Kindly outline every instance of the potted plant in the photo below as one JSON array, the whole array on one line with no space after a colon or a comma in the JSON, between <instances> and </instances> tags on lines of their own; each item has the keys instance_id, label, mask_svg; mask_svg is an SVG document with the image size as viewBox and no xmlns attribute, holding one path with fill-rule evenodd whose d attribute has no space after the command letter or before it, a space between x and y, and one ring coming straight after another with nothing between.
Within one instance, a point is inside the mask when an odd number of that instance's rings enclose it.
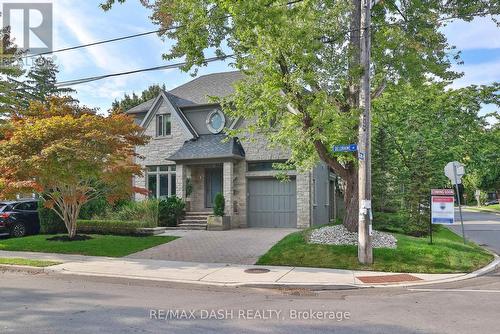
<instances>
[{"instance_id":1,"label":"potted plant","mask_svg":"<svg viewBox=\"0 0 500 334\"><path fill-rule=\"evenodd\" d=\"M230 229L231 223L230 216L224 216L225 205L225 201L224 197L221 193L217 193L214 200L213 215L210 215L208 218L207 230L216 230L214 231L228 230Z\"/></svg>"}]
</instances>

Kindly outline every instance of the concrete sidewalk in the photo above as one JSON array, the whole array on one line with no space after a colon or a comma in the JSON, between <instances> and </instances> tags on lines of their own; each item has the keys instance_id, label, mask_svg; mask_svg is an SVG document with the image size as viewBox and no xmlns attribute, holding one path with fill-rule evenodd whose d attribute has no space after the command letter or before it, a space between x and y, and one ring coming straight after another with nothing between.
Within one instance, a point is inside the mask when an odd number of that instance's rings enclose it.
<instances>
[{"instance_id":1,"label":"concrete sidewalk","mask_svg":"<svg viewBox=\"0 0 500 334\"><path fill-rule=\"evenodd\" d=\"M429 283L447 282L477 277L499 267L500 261L498 257L486 267L473 273L467 274L442 274L400 273L313 268L277 266L243 265L170 261L142 259L94 257L87 256L23 252L14 252L0 251L0 257L11 257L54 260L64 262L58 265L44 268L43 272L50 273L90 276L124 278L129 279L223 286L288 287L330 288L335 289L383 286L388 287L417 285ZM250 273L247 269L259 269L260 273Z\"/></svg>"},{"instance_id":2,"label":"concrete sidewalk","mask_svg":"<svg viewBox=\"0 0 500 334\"><path fill-rule=\"evenodd\" d=\"M469 274L403 274L382 272L346 270L276 266L239 265L169 261L138 259L89 259L81 262L68 262L47 268L48 272L77 275L113 277L157 281L225 286L256 286L260 287L285 286L298 286L309 287L313 286L341 288L346 287L404 286L427 283L431 283L476 277L479 273ZM488 267L492 270L497 268L500 261L497 259ZM249 269L258 269L265 272L259 273L251 273L246 271Z\"/></svg>"}]
</instances>

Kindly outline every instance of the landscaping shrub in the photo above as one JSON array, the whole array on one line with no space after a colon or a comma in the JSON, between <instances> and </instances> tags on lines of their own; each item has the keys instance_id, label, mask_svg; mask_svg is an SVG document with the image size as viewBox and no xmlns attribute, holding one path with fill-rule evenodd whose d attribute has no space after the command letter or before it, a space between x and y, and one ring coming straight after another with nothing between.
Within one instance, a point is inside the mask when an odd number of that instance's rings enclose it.
<instances>
[{"instance_id":1,"label":"landscaping shrub","mask_svg":"<svg viewBox=\"0 0 500 334\"><path fill-rule=\"evenodd\" d=\"M375 212L374 217L374 221L373 225L375 230L382 231L406 234L407 235L419 237L424 236L428 234L429 222L428 217L427 220L423 214L418 217L414 217L412 220L407 213L399 212L394 213L382 212Z\"/></svg>"},{"instance_id":2,"label":"landscaping shrub","mask_svg":"<svg viewBox=\"0 0 500 334\"><path fill-rule=\"evenodd\" d=\"M224 196L220 193L217 193L215 197L214 202L213 212L215 216L220 216L220 217L224 216L225 202Z\"/></svg>"},{"instance_id":3,"label":"landscaping shrub","mask_svg":"<svg viewBox=\"0 0 500 334\"><path fill-rule=\"evenodd\" d=\"M77 233L103 234L124 235L131 235L136 234L136 229L140 228L149 227L146 223L138 221L130 221L108 220L77 220Z\"/></svg>"},{"instance_id":4,"label":"landscaping shrub","mask_svg":"<svg viewBox=\"0 0 500 334\"><path fill-rule=\"evenodd\" d=\"M102 215L106 213L106 211L112 206L108 202L104 197L100 197L92 200L83 205L80 211L79 218L80 219L91 219Z\"/></svg>"},{"instance_id":5,"label":"landscaping shrub","mask_svg":"<svg viewBox=\"0 0 500 334\"><path fill-rule=\"evenodd\" d=\"M160 200L152 199L148 199L141 201L130 201L122 203L121 205L113 210L112 211L108 210L106 214L97 218L105 220L128 221L138 221L143 222L149 227L158 227L159 205Z\"/></svg>"},{"instance_id":6,"label":"landscaping shrub","mask_svg":"<svg viewBox=\"0 0 500 334\"><path fill-rule=\"evenodd\" d=\"M159 226L165 226L170 227L177 226L178 219L182 216L186 205L183 200L175 196L172 196L165 199L159 201L159 213L158 222Z\"/></svg>"}]
</instances>

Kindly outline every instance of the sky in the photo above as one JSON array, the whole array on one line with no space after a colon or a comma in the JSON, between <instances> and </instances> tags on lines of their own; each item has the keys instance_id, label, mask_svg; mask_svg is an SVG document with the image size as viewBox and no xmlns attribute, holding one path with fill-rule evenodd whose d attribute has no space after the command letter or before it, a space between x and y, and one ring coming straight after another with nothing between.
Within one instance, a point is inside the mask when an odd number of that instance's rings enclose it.
<instances>
[{"instance_id":1,"label":"sky","mask_svg":"<svg viewBox=\"0 0 500 334\"><path fill-rule=\"evenodd\" d=\"M129 0L123 5L115 5L112 10L105 12L99 8L100 0L53 0L54 14L54 44L52 48L57 49L154 30L158 28L150 20L150 11L142 6L138 0ZM60 70L58 81L78 79L91 76L164 65L168 63L160 57L170 49L172 41L162 41L155 33L147 36L70 51L57 53L54 59ZM500 80L500 29L488 18L480 18L470 22L454 22L443 29L451 45L462 51L463 65L455 66L456 71L465 72L463 77L454 82L453 87L462 87L472 84L487 84ZM177 69L172 69L124 76L106 79L72 87L78 90L76 97L85 105L99 108L103 113L109 109L113 100L122 97L124 93L140 92L153 84L165 84L168 90L193 79L190 75ZM199 71L199 75L231 70L230 61L211 63ZM486 106L482 112L494 111L493 106ZM0 0L0 3L14 1ZM42 0L38 2L46 2L51 0Z\"/></svg>"}]
</instances>

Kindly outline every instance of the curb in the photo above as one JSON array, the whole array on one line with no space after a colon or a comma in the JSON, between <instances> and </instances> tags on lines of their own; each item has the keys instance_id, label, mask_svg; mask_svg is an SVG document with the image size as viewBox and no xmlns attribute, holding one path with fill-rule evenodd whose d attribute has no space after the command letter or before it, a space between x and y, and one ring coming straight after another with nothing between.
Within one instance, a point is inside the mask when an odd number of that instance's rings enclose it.
<instances>
[{"instance_id":1,"label":"curb","mask_svg":"<svg viewBox=\"0 0 500 334\"><path fill-rule=\"evenodd\" d=\"M421 286L432 284L438 284L456 282L476 278L487 274L495 270L500 267L500 256L492 252L494 259L487 265L471 273L464 274L460 276L452 278L432 280L427 280L422 282L395 284L386 284L358 285L361 287L366 287L368 288L373 287L396 288L406 287Z\"/></svg>"},{"instance_id":2,"label":"curb","mask_svg":"<svg viewBox=\"0 0 500 334\"><path fill-rule=\"evenodd\" d=\"M21 265L16 265L0 264L0 271L22 272L24 272L34 274L46 273L45 269L47 268L45 267L37 267Z\"/></svg>"},{"instance_id":3,"label":"curb","mask_svg":"<svg viewBox=\"0 0 500 334\"><path fill-rule=\"evenodd\" d=\"M0 265L0 270L19 272L25 272L35 274L43 273L52 274L59 274L90 277L118 278L136 281L165 282L180 284L190 284L204 286L231 287L243 287L252 288L275 289L279 288L288 289L332 290L349 290L371 288L402 288L454 282L480 277L500 268L500 256L493 253L495 259L484 267L479 269L474 272L451 278L428 280L418 282L395 284L343 284L321 283L293 283L273 282L269 283L253 282L216 282L192 280L184 280L165 278L165 279L157 277L153 278L141 276L129 275L113 275L90 272L67 272L63 269L59 269L48 267L36 267L16 265Z\"/></svg>"}]
</instances>

